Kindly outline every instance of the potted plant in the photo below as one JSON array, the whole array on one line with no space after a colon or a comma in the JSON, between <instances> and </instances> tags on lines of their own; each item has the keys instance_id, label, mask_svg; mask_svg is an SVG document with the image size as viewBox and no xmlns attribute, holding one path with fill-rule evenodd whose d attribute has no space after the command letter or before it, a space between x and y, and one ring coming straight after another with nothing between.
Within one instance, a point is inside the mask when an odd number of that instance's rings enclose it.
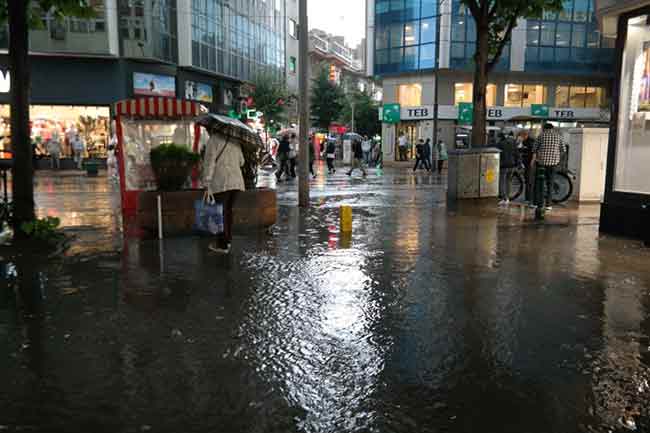
<instances>
[{"instance_id":1,"label":"potted plant","mask_svg":"<svg viewBox=\"0 0 650 433\"><path fill-rule=\"evenodd\" d=\"M193 169L200 160L200 156L192 152L184 145L172 144L164 144L155 148L150 151L150 157L151 165L160 191L178 191L182 189L191 173Z\"/></svg>"}]
</instances>

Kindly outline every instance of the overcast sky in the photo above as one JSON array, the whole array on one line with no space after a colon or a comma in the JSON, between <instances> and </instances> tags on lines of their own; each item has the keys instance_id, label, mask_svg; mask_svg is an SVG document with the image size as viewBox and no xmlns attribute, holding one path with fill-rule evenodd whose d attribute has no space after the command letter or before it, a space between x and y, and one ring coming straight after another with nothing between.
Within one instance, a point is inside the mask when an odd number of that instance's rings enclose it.
<instances>
[{"instance_id":1,"label":"overcast sky","mask_svg":"<svg viewBox=\"0 0 650 433\"><path fill-rule=\"evenodd\" d=\"M326 31L335 35L343 35L350 47L354 47L365 35L365 0L307 0L308 4L308 17L310 29L317 28Z\"/></svg>"}]
</instances>

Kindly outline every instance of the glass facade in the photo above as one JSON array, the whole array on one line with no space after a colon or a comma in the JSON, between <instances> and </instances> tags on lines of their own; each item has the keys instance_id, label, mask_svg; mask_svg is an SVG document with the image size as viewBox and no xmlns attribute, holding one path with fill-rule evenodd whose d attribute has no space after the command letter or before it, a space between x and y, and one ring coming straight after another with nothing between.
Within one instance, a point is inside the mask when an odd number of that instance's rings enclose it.
<instances>
[{"instance_id":1,"label":"glass facade","mask_svg":"<svg viewBox=\"0 0 650 433\"><path fill-rule=\"evenodd\" d=\"M542 20L531 20L527 21L526 40L526 71L547 71L552 70L570 72L610 72L613 65L613 41L602 37L599 31L595 15L595 0L564 0L564 10L559 13L544 13Z\"/></svg>"},{"instance_id":2,"label":"glass facade","mask_svg":"<svg viewBox=\"0 0 650 433\"><path fill-rule=\"evenodd\" d=\"M285 30L285 8L283 0L255 0L243 1L213 0L192 0L192 61L194 66L214 72L235 77L244 80L251 80L257 75L263 73L283 77L285 63L285 50L284 46Z\"/></svg>"},{"instance_id":3,"label":"glass facade","mask_svg":"<svg viewBox=\"0 0 650 433\"><path fill-rule=\"evenodd\" d=\"M176 0L118 0L119 29L120 35L121 52L123 56L134 58L153 58L172 63L177 63L178 59L177 24Z\"/></svg>"},{"instance_id":4,"label":"glass facade","mask_svg":"<svg viewBox=\"0 0 650 433\"><path fill-rule=\"evenodd\" d=\"M375 44L376 49L375 58L375 71L379 74L415 71L435 68L436 64L436 47L437 1L429 0L377 0L375 5L376 21Z\"/></svg>"},{"instance_id":5,"label":"glass facade","mask_svg":"<svg viewBox=\"0 0 650 433\"><path fill-rule=\"evenodd\" d=\"M454 105L458 105L460 103L473 103L473 83L455 83L454 88ZM486 103L488 107L497 106L497 84L488 84L486 87Z\"/></svg>"}]
</instances>

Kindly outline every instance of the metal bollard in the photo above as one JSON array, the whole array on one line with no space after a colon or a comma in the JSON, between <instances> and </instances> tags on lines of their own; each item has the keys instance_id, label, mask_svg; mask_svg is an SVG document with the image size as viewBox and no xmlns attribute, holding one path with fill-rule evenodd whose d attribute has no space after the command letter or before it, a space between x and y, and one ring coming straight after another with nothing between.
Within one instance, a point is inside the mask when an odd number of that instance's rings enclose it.
<instances>
[{"instance_id":1,"label":"metal bollard","mask_svg":"<svg viewBox=\"0 0 650 433\"><path fill-rule=\"evenodd\" d=\"M545 182L545 177L546 169L538 165L536 166L535 173L534 202L536 206L535 213L535 219L540 221L545 219L545 190L544 186Z\"/></svg>"},{"instance_id":2,"label":"metal bollard","mask_svg":"<svg viewBox=\"0 0 650 433\"><path fill-rule=\"evenodd\" d=\"M344 233L352 233L352 207L344 205L340 207L340 231Z\"/></svg>"}]
</instances>

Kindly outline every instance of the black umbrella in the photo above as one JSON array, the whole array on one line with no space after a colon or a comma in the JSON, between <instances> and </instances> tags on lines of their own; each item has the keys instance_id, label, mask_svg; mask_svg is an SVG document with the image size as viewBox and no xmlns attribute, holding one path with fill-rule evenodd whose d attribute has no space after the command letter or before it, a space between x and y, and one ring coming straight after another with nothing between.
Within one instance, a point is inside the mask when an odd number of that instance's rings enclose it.
<instances>
[{"instance_id":1,"label":"black umbrella","mask_svg":"<svg viewBox=\"0 0 650 433\"><path fill-rule=\"evenodd\" d=\"M252 150L256 150L263 147L263 142L256 130L250 127L239 120L227 116L210 113L202 116L197 120L198 124L204 127L211 133L217 133L229 137L234 140L238 141L242 148L246 148Z\"/></svg>"}]
</instances>

